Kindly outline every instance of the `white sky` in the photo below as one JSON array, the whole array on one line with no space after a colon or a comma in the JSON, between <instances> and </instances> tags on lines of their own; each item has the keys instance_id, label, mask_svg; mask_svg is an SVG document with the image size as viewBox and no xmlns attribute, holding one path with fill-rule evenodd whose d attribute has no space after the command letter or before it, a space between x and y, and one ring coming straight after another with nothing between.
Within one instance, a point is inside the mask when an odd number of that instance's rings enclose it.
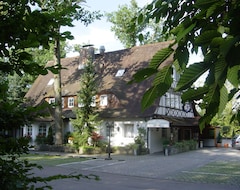
<instances>
[{"instance_id":1,"label":"white sky","mask_svg":"<svg viewBox=\"0 0 240 190\"><path fill-rule=\"evenodd\" d=\"M69 45L76 44L82 44L87 43L92 44L96 47L94 48L99 48L101 45L105 46L106 51L113 51L123 49L123 46L117 38L115 37L113 32L111 32L111 23L107 22L105 17L104 19L104 17L100 20L98 20L91 24L86 27L81 22L77 21L73 23L76 27L67 28L63 28L63 30L67 30L71 31L72 35L74 36L74 40L69 41ZM84 9L90 9L88 10L95 11L99 10L102 12L110 12L117 11L120 4L121 5L130 4L130 0L86 0L86 3L83 5L87 7ZM137 0L135 1L139 4L137 5L141 7L143 6L152 1L150 0ZM69 53L67 56L69 57L74 56L79 54L76 52L74 53Z\"/></svg>"}]
</instances>

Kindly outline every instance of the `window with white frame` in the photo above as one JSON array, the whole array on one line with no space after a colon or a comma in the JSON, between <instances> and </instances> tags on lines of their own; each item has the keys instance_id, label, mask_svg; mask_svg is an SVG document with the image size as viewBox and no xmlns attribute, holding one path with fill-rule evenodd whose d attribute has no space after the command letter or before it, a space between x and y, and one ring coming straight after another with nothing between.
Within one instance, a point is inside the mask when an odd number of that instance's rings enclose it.
<instances>
[{"instance_id":1,"label":"window with white frame","mask_svg":"<svg viewBox=\"0 0 240 190\"><path fill-rule=\"evenodd\" d=\"M132 124L124 124L124 137L129 138L133 138L134 136L134 125Z\"/></svg>"},{"instance_id":2,"label":"window with white frame","mask_svg":"<svg viewBox=\"0 0 240 190\"><path fill-rule=\"evenodd\" d=\"M49 104L54 104L55 102L55 98L49 98Z\"/></svg>"},{"instance_id":3,"label":"window with white frame","mask_svg":"<svg viewBox=\"0 0 240 190\"><path fill-rule=\"evenodd\" d=\"M108 104L108 96L106 95L101 95L100 98L100 106L107 106Z\"/></svg>"},{"instance_id":4,"label":"window with white frame","mask_svg":"<svg viewBox=\"0 0 240 190\"><path fill-rule=\"evenodd\" d=\"M27 129L27 136L32 136L32 126L28 126Z\"/></svg>"},{"instance_id":5,"label":"window with white frame","mask_svg":"<svg viewBox=\"0 0 240 190\"><path fill-rule=\"evenodd\" d=\"M47 134L47 129L46 124L40 124L39 126L39 130L38 135L42 136L46 136Z\"/></svg>"},{"instance_id":6,"label":"window with white frame","mask_svg":"<svg viewBox=\"0 0 240 190\"><path fill-rule=\"evenodd\" d=\"M176 108L177 109L181 109L181 98L179 94L170 93L166 93L165 97L166 107Z\"/></svg>"},{"instance_id":7,"label":"window with white frame","mask_svg":"<svg viewBox=\"0 0 240 190\"><path fill-rule=\"evenodd\" d=\"M91 105L92 107L96 107L96 96L93 96L92 99Z\"/></svg>"},{"instance_id":8,"label":"window with white frame","mask_svg":"<svg viewBox=\"0 0 240 190\"><path fill-rule=\"evenodd\" d=\"M64 108L64 98L62 98L62 108Z\"/></svg>"},{"instance_id":9,"label":"window with white frame","mask_svg":"<svg viewBox=\"0 0 240 190\"><path fill-rule=\"evenodd\" d=\"M53 85L54 81L54 78L51 78L48 83L47 85L49 86Z\"/></svg>"},{"instance_id":10,"label":"window with white frame","mask_svg":"<svg viewBox=\"0 0 240 190\"><path fill-rule=\"evenodd\" d=\"M118 77L124 76L123 75L125 71L125 69L119 69L116 74L115 76Z\"/></svg>"},{"instance_id":11,"label":"window with white frame","mask_svg":"<svg viewBox=\"0 0 240 190\"><path fill-rule=\"evenodd\" d=\"M73 97L69 97L68 100L68 107L70 108L74 107L74 98Z\"/></svg>"},{"instance_id":12,"label":"window with white frame","mask_svg":"<svg viewBox=\"0 0 240 190\"><path fill-rule=\"evenodd\" d=\"M165 100L166 104L166 107L170 107L171 105L170 93L166 93L165 96L166 102Z\"/></svg>"}]
</instances>

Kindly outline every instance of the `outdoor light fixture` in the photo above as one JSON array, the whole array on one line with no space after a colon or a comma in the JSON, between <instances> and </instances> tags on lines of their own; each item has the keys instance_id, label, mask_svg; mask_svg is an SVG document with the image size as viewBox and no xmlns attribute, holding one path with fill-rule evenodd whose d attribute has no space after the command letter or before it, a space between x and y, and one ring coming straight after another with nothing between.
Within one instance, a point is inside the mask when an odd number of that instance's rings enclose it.
<instances>
[{"instance_id":1,"label":"outdoor light fixture","mask_svg":"<svg viewBox=\"0 0 240 190\"><path fill-rule=\"evenodd\" d=\"M111 128L114 127L113 124L113 122L106 122L106 127L108 130L108 149L107 147L108 157L104 159L106 160L112 160L111 155L111 141L110 136L111 138Z\"/></svg>"}]
</instances>

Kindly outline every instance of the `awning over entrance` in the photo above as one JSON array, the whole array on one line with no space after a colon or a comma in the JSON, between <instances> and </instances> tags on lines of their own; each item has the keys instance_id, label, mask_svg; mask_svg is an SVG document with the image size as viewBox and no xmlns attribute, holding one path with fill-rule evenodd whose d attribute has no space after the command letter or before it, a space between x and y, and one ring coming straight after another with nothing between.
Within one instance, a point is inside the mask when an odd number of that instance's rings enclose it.
<instances>
[{"instance_id":1,"label":"awning over entrance","mask_svg":"<svg viewBox=\"0 0 240 190\"><path fill-rule=\"evenodd\" d=\"M170 126L170 125L169 121L162 119L154 119L147 121L147 128L169 128Z\"/></svg>"}]
</instances>

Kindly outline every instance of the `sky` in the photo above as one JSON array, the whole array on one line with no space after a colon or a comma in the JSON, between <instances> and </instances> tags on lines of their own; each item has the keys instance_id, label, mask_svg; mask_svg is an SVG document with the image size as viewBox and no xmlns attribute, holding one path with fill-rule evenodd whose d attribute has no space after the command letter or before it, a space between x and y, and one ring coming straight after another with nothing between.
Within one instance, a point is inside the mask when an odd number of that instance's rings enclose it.
<instances>
[{"instance_id":1,"label":"sky","mask_svg":"<svg viewBox=\"0 0 240 190\"><path fill-rule=\"evenodd\" d=\"M105 46L106 52L124 49L123 45L120 42L115 36L113 32L111 32L111 28L112 24L111 23L106 21L106 17L105 19L103 16L101 20L97 20L92 23L86 27L81 22L77 21L76 20L73 24L76 26L69 28L64 28L61 30L67 30L71 32L75 39L67 42L71 45L76 44L93 44L95 48L99 48L101 46ZM117 11L120 5L128 5L130 4L130 0L87 0L85 1L87 2L82 5L88 10L93 11L101 11L102 13L106 12L110 12ZM136 0L138 6L142 7L147 4L151 2L151 0ZM79 54L76 52L74 53L68 53L67 56L70 57L74 56Z\"/></svg>"}]
</instances>

